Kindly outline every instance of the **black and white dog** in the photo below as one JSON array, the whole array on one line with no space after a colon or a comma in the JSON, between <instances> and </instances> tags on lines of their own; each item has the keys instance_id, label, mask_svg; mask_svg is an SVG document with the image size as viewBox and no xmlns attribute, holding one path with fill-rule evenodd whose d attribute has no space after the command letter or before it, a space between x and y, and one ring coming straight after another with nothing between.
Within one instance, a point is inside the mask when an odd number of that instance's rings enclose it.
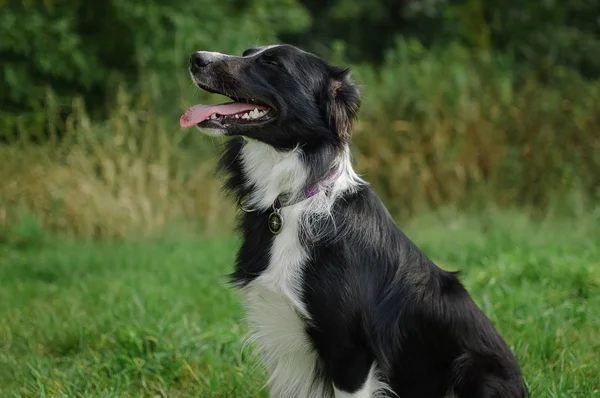
<instances>
[{"instance_id":1,"label":"black and white dog","mask_svg":"<svg viewBox=\"0 0 600 398\"><path fill-rule=\"evenodd\" d=\"M355 173L350 161L349 135L360 104L359 91L349 77L349 71L332 66L317 56L286 44L247 49L241 57L202 51L192 54L190 70L194 83L204 90L229 97L234 101L223 105L195 105L180 118L182 127L195 127L214 136L229 136L219 167L227 176L225 187L242 206L240 229L243 239L232 278L242 291L253 338L270 376L268 383L272 398L356 398L379 397L419 398L510 398L526 396L520 368L509 348L453 273L440 269L401 232L372 188Z\"/></svg>"}]
</instances>

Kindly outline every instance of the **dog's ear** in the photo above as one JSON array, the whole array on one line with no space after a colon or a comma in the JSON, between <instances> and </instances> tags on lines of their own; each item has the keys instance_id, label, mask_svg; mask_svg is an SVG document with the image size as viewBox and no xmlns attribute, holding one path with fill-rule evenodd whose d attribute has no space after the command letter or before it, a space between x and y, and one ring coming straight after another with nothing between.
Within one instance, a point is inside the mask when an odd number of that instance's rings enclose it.
<instances>
[{"instance_id":1,"label":"dog's ear","mask_svg":"<svg viewBox=\"0 0 600 398\"><path fill-rule=\"evenodd\" d=\"M349 140L352 127L360 107L360 93L358 88L354 82L350 79L350 69L344 69L333 67L331 71L328 83L326 97L326 117L331 131L336 132L341 141L345 142Z\"/></svg>"}]
</instances>

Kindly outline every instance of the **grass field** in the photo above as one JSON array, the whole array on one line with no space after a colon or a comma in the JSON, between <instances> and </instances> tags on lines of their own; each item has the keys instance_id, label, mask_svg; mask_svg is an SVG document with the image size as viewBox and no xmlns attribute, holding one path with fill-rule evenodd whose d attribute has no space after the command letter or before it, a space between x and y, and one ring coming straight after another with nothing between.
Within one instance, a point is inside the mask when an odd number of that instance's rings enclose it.
<instances>
[{"instance_id":1,"label":"grass field","mask_svg":"<svg viewBox=\"0 0 600 398\"><path fill-rule=\"evenodd\" d=\"M183 234L137 241L93 243L69 242L47 236L31 220L22 222L16 229L0 234L0 397L265 397L263 372L243 342L244 329L238 295L225 286L225 276L231 269L237 243L235 238L196 237ZM449 213L421 217L404 229L443 268L462 271L466 286L516 352L534 397L600 397L600 233L598 215L584 220L532 222L515 213L490 212L476 217L453 217Z\"/></svg>"}]
</instances>

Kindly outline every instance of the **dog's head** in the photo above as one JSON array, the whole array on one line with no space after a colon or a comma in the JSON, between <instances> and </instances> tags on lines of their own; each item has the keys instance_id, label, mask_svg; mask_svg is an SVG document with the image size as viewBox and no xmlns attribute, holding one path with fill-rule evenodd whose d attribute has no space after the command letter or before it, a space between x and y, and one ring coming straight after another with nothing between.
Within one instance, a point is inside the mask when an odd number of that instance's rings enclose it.
<instances>
[{"instance_id":1,"label":"dog's head","mask_svg":"<svg viewBox=\"0 0 600 398\"><path fill-rule=\"evenodd\" d=\"M350 131L360 105L359 90L350 78L348 69L342 69L330 65L317 56L289 45L278 45L247 49L240 57L220 53L200 51L193 54L190 59L190 73L195 84L202 89L229 97L234 101L219 105L197 105L189 109L181 118L181 127L196 126L207 133L215 135L243 136L259 140L277 148L308 147L328 142L335 144L344 143L349 139Z\"/></svg>"}]
</instances>

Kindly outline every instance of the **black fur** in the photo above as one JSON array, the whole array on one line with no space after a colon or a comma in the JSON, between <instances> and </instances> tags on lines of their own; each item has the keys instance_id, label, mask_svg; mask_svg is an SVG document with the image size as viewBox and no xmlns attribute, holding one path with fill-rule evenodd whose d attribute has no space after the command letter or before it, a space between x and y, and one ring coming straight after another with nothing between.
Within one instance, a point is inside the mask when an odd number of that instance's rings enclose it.
<instances>
[{"instance_id":1,"label":"black fur","mask_svg":"<svg viewBox=\"0 0 600 398\"><path fill-rule=\"evenodd\" d=\"M312 321L306 324L306 331L319 357L319 376L332 382L341 389L350 393L358 390L366 378L372 363L376 362L386 382L400 398L443 398L450 390L459 398L515 398L527 396L518 361L488 319L475 304L455 274L440 269L401 232L374 191L365 185L336 199L331 220L320 220L329 237L325 240L313 240L304 235L304 243L310 255L303 274L303 300ZM233 57L222 61L209 72L195 71L195 79L204 88L234 97L256 98L278 110L278 120L261 127L232 127L226 133L235 137L228 140L219 168L226 176L225 188L239 201L243 201L253 188L244 186L246 178L238 155L245 142L242 136L258 139L280 150L302 147L305 165L310 171L309 185L323 177L349 140L349 132L360 104L359 94L347 71L330 66L318 57L290 46L281 46L260 53L255 49L246 50L245 57ZM238 286L247 285L267 268L273 236L265 223L268 212L242 213L239 227L243 238L232 279Z\"/></svg>"}]
</instances>

